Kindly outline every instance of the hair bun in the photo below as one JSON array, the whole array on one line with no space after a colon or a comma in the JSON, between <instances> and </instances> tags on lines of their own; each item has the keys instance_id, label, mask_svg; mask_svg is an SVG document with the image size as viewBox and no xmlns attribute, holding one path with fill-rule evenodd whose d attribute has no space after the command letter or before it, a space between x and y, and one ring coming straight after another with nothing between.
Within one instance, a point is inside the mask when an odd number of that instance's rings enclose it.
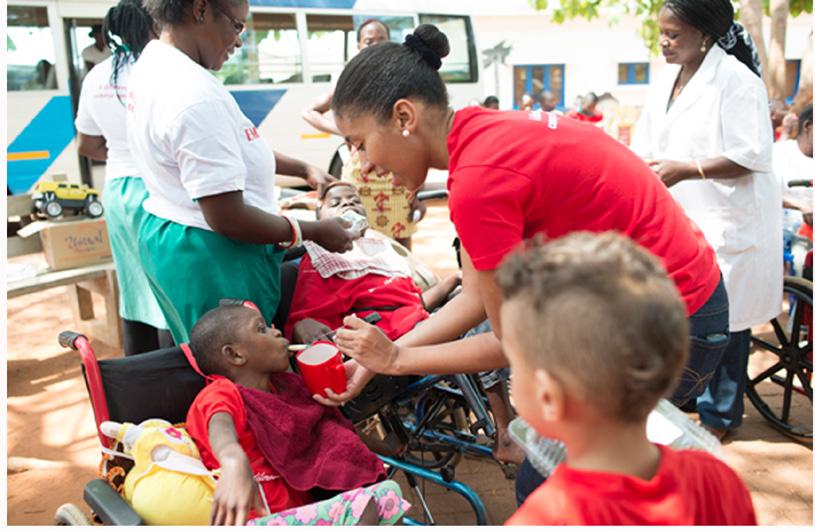
<instances>
[{"instance_id":1,"label":"hair bun","mask_svg":"<svg viewBox=\"0 0 815 531\"><path fill-rule=\"evenodd\" d=\"M404 45L410 49L416 52L435 70L439 70L442 63L441 59L445 57L449 54L450 50L449 42L445 34L439 30L436 26L429 24L422 24L415 29L413 34L407 34Z\"/></svg>"}]
</instances>

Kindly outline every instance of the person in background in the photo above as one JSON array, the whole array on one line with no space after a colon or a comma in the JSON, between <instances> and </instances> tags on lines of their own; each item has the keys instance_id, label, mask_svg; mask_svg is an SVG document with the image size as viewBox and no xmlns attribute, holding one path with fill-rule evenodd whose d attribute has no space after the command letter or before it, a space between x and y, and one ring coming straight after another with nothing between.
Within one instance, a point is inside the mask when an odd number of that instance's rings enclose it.
<instances>
[{"instance_id":1,"label":"person in background","mask_svg":"<svg viewBox=\"0 0 815 531\"><path fill-rule=\"evenodd\" d=\"M566 114L566 116L577 120L594 124L597 124L603 120L603 114L596 109L599 100L597 95L593 92L589 92L580 99L579 106Z\"/></svg>"},{"instance_id":2,"label":"person in background","mask_svg":"<svg viewBox=\"0 0 815 531\"><path fill-rule=\"evenodd\" d=\"M779 142L796 138L799 123L799 119L797 114L791 110L783 117L779 131L777 130L776 142Z\"/></svg>"},{"instance_id":3,"label":"person in background","mask_svg":"<svg viewBox=\"0 0 815 531\"><path fill-rule=\"evenodd\" d=\"M773 171L782 186L782 196L784 209L784 218L783 227L785 232L799 233L812 239L812 192L811 188L800 187L790 188L789 182L799 180L812 180L815 175L815 161L813 161L813 138L812 131L813 109L811 104L804 108L798 120L797 138L779 141L773 145Z\"/></svg>"},{"instance_id":4,"label":"person in background","mask_svg":"<svg viewBox=\"0 0 815 531\"><path fill-rule=\"evenodd\" d=\"M558 438L566 447L566 461L556 467L546 482L534 491L505 524L509 525L757 525L750 495L740 478L722 461L702 450L675 450L649 441L646 432L647 417L661 399L676 385L687 356L689 330L681 297L655 257L620 234L574 233L541 246L535 244L511 256L498 270L497 279L504 300L501 310L504 333L502 342L512 370L512 391L519 414L543 437Z\"/></svg>"},{"instance_id":5,"label":"person in background","mask_svg":"<svg viewBox=\"0 0 815 531\"><path fill-rule=\"evenodd\" d=\"M780 314L783 282L782 260L781 189L772 172L772 132L767 91L760 77L760 65L748 33L734 19L733 4L728 0L667 0L658 17L661 50L669 64L652 87L632 141L632 149L646 160L715 249L730 299L730 341L704 394L695 401L701 423L720 439L741 424L751 327L765 323Z\"/></svg>"},{"instance_id":6,"label":"person in background","mask_svg":"<svg viewBox=\"0 0 815 531\"><path fill-rule=\"evenodd\" d=\"M524 93L522 96L520 104L520 110L525 111L529 111L533 110L535 103L534 99L528 94Z\"/></svg>"},{"instance_id":7,"label":"person in background","mask_svg":"<svg viewBox=\"0 0 815 531\"><path fill-rule=\"evenodd\" d=\"M495 96L490 96L486 97L483 103L483 107L490 109L498 110L500 106L499 99Z\"/></svg>"},{"instance_id":8,"label":"person in background","mask_svg":"<svg viewBox=\"0 0 815 531\"><path fill-rule=\"evenodd\" d=\"M373 228L398 242L410 251L412 243L412 236L417 228L417 223L425 216L426 206L402 186L394 185L392 174L377 172L357 150L351 147L351 160L343 166L342 180L350 182L357 187L368 215L369 225ZM333 97L333 89L304 111L302 118L316 129L327 133L342 136L332 119L324 115L330 110ZM380 19L367 19L357 28L357 41L358 51L372 45L389 41L391 31Z\"/></svg>"},{"instance_id":9,"label":"person in background","mask_svg":"<svg viewBox=\"0 0 815 531\"><path fill-rule=\"evenodd\" d=\"M82 50L81 55L84 62L86 75L97 65L111 56L111 50L106 44L102 29L102 25L93 25L87 36L94 38L94 43L88 46Z\"/></svg>"},{"instance_id":10,"label":"person in background","mask_svg":"<svg viewBox=\"0 0 815 531\"><path fill-rule=\"evenodd\" d=\"M789 112L789 108L788 107L782 98L774 98L770 104L770 117L772 126L774 133L775 142L779 140L783 132L782 124L784 119Z\"/></svg>"},{"instance_id":11,"label":"person in background","mask_svg":"<svg viewBox=\"0 0 815 531\"><path fill-rule=\"evenodd\" d=\"M119 286L119 311L122 322L123 348L126 356L150 351L173 344L159 305L152 292L138 255L138 228L144 213L142 205L148 194L128 144L125 105L131 69L148 42L158 36L152 19L142 5L141 0L122 0L108 11L104 20L105 39L114 49L113 55L100 63L84 78L75 125L78 133L78 153L91 159L106 161L106 177L104 191L105 218Z\"/></svg>"},{"instance_id":12,"label":"person in background","mask_svg":"<svg viewBox=\"0 0 815 531\"><path fill-rule=\"evenodd\" d=\"M35 67L35 76L27 83L26 90L53 90L57 88L57 84L56 79L54 65L44 58L43 60L38 61Z\"/></svg>"},{"instance_id":13,"label":"person in background","mask_svg":"<svg viewBox=\"0 0 815 531\"><path fill-rule=\"evenodd\" d=\"M149 193L139 231L139 257L176 343L186 342L193 324L223 298L253 300L268 323L274 319L280 297L280 267L285 249L302 243L312 239L331 251L348 251L359 234L346 229L350 224L336 218L304 222L279 212L275 199L275 174L303 177L314 189L327 185L333 178L315 166L272 151L249 118L243 114L233 96L210 72L219 70L241 44L249 11L248 0L145 0L146 9L161 27L161 36L146 46L131 73L128 96L128 140Z\"/></svg>"},{"instance_id":14,"label":"person in background","mask_svg":"<svg viewBox=\"0 0 815 531\"><path fill-rule=\"evenodd\" d=\"M540 102L541 108L544 112L551 112L556 111L557 99L549 90L545 90L541 92Z\"/></svg>"}]
</instances>

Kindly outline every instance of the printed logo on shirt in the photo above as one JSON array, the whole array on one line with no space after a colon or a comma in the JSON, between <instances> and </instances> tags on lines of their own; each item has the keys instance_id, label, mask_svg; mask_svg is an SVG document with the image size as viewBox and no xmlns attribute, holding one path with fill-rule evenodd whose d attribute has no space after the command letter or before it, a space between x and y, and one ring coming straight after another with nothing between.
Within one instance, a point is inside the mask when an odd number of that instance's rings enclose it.
<instances>
[{"instance_id":1,"label":"printed logo on shirt","mask_svg":"<svg viewBox=\"0 0 815 531\"><path fill-rule=\"evenodd\" d=\"M130 112L134 112L135 108L135 97L132 91L128 91L127 100L127 110Z\"/></svg>"},{"instance_id":2,"label":"printed logo on shirt","mask_svg":"<svg viewBox=\"0 0 815 531\"><path fill-rule=\"evenodd\" d=\"M259 133L255 127L253 127L244 130L245 135L250 142L259 138L261 138L260 137Z\"/></svg>"}]
</instances>

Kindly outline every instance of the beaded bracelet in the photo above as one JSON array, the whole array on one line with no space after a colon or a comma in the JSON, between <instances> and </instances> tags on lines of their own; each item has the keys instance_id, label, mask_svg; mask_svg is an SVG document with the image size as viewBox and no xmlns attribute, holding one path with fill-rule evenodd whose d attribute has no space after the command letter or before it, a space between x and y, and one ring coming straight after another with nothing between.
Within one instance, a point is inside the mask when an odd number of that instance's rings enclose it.
<instances>
[{"instance_id":1,"label":"beaded bracelet","mask_svg":"<svg viewBox=\"0 0 815 531\"><path fill-rule=\"evenodd\" d=\"M297 219L288 214L282 213L281 215L289 224L291 228L292 234L291 240L278 243L278 246L284 249L287 249L301 245L303 244L302 230Z\"/></svg>"}]
</instances>

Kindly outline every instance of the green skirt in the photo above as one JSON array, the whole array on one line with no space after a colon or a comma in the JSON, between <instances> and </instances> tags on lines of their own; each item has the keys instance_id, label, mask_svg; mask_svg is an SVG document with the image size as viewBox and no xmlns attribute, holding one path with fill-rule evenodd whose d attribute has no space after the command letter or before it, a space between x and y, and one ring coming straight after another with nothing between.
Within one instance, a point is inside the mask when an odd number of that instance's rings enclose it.
<instances>
[{"instance_id":1,"label":"green skirt","mask_svg":"<svg viewBox=\"0 0 815 531\"><path fill-rule=\"evenodd\" d=\"M183 225L144 212L139 232L139 249L146 274L167 322L176 344L188 342L191 329L203 314L218 306L220 300L225 298L250 300L258 306L267 322L272 322L280 297L280 266L284 252L274 245L253 244L236 241L211 231Z\"/></svg>"},{"instance_id":2,"label":"green skirt","mask_svg":"<svg viewBox=\"0 0 815 531\"><path fill-rule=\"evenodd\" d=\"M123 319L144 323L160 329L167 329L164 317L150 287L138 254L138 228L144 213L142 205L148 194L141 178L125 176L108 180L105 185L104 192L105 220L118 279L119 291L119 314Z\"/></svg>"}]
</instances>

